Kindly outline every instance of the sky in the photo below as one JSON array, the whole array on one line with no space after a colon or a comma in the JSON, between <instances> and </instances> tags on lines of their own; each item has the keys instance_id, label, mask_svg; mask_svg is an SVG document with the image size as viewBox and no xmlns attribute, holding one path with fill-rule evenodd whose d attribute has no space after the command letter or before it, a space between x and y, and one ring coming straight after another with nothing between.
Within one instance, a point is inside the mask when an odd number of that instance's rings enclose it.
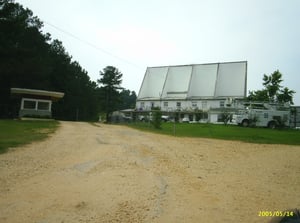
<instances>
[{"instance_id":1,"label":"sky","mask_svg":"<svg viewBox=\"0 0 300 223\"><path fill-rule=\"evenodd\" d=\"M44 22L43 32L51 34L52 38L61 40L66 50L88 73L91 80L95 81L100 78L99 72L109 65L117 67L123 74L123 81L122 86L138 93L147 67L158 66L211 63L239 61L248 61L247 80L247 91L262 89L262 80L263 74L269 75L277 69L283 74L283 86L296 91L294 98L295 105L300 105L300 74L297 67L300 62L300 0L294 0L137 0L15 0L29 9Z\"/></svg>"}]
</instances>

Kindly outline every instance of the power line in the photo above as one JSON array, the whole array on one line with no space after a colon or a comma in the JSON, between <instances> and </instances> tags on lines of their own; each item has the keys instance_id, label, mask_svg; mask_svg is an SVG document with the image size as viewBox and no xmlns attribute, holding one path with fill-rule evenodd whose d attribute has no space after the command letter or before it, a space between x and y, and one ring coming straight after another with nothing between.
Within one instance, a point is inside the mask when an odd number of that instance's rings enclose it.
<instances>
[{"instance_id":1,"label":"power line","mask_svg":"<svg viewBox=\"0 0 300 223\"><path fill-rule=\"evenodd\" d=\"M71 33L62 29L57 26L45 21L42 21L46 24L67 35L89 46L97 50L114 58L130 65L142 70L144 70L143 68L125 59L115 55L109 52L104 49L97 46L87 41L82 39Z\"/></svg>"}]
</instances>

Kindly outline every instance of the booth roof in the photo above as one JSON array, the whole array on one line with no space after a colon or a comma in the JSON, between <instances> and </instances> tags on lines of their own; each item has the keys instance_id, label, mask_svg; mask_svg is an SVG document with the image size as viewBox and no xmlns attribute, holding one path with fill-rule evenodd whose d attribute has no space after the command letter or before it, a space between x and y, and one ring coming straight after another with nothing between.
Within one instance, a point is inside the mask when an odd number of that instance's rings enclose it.
<instances>
[{"instance_id":1,"label":"booth roof","mask_svg":"<svg viewBox=\"0 0 300 223\"><path fill-rule=\"evenodd\" d=\"M48 96L52 98L59 99L63 97L64 95L65 94L61 92L49 91L33 89L17 88L11 88L11 93L14 94L20 94L33 95L44 96Z\"/></svg>"}]
</instances>

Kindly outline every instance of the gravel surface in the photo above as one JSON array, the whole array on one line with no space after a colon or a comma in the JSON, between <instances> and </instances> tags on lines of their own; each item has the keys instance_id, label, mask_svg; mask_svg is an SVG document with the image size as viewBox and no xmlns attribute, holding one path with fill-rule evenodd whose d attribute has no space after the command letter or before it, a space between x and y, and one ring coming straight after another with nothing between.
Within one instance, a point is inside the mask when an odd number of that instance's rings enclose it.
<instances>
[{"instance_id":1,"label":"gravel surface","mask_svg":"<svg viewBox=\"0 0 300 223\"><path fill-rule=\"evenodd\" d=\"M111 222L203 222L207 223L224 222L269 222L271 217L258 217L260 211L282 211L292 208L300 208L300 146L293 146L254 144L230 141L194 138L179 138L142 132L121 126L72 122L61 122L60 128L45 141L33 143L23 147L12 149L7 153L0 155L0 223L30 222L43 223Z\"/></svg>"}]
</instances>

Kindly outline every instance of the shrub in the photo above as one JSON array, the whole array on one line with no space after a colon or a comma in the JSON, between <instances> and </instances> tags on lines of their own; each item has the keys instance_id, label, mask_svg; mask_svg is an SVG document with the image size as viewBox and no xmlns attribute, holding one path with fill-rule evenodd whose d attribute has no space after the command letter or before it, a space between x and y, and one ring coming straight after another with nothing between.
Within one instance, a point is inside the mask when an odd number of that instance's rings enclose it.
<instances>
[{"instance_id":1,"label":"shrub","mask_svg":"<svg viewBox=\"0 0 300 223\"><path fill-rule=\"evenodd\" d=\"M155 129L161 129L162 119L161 120L162 113L160 109L161 108L155 107L157 108L153 108L152 111L152 119L151 123Z\"/></svg>"}]
</instances>

